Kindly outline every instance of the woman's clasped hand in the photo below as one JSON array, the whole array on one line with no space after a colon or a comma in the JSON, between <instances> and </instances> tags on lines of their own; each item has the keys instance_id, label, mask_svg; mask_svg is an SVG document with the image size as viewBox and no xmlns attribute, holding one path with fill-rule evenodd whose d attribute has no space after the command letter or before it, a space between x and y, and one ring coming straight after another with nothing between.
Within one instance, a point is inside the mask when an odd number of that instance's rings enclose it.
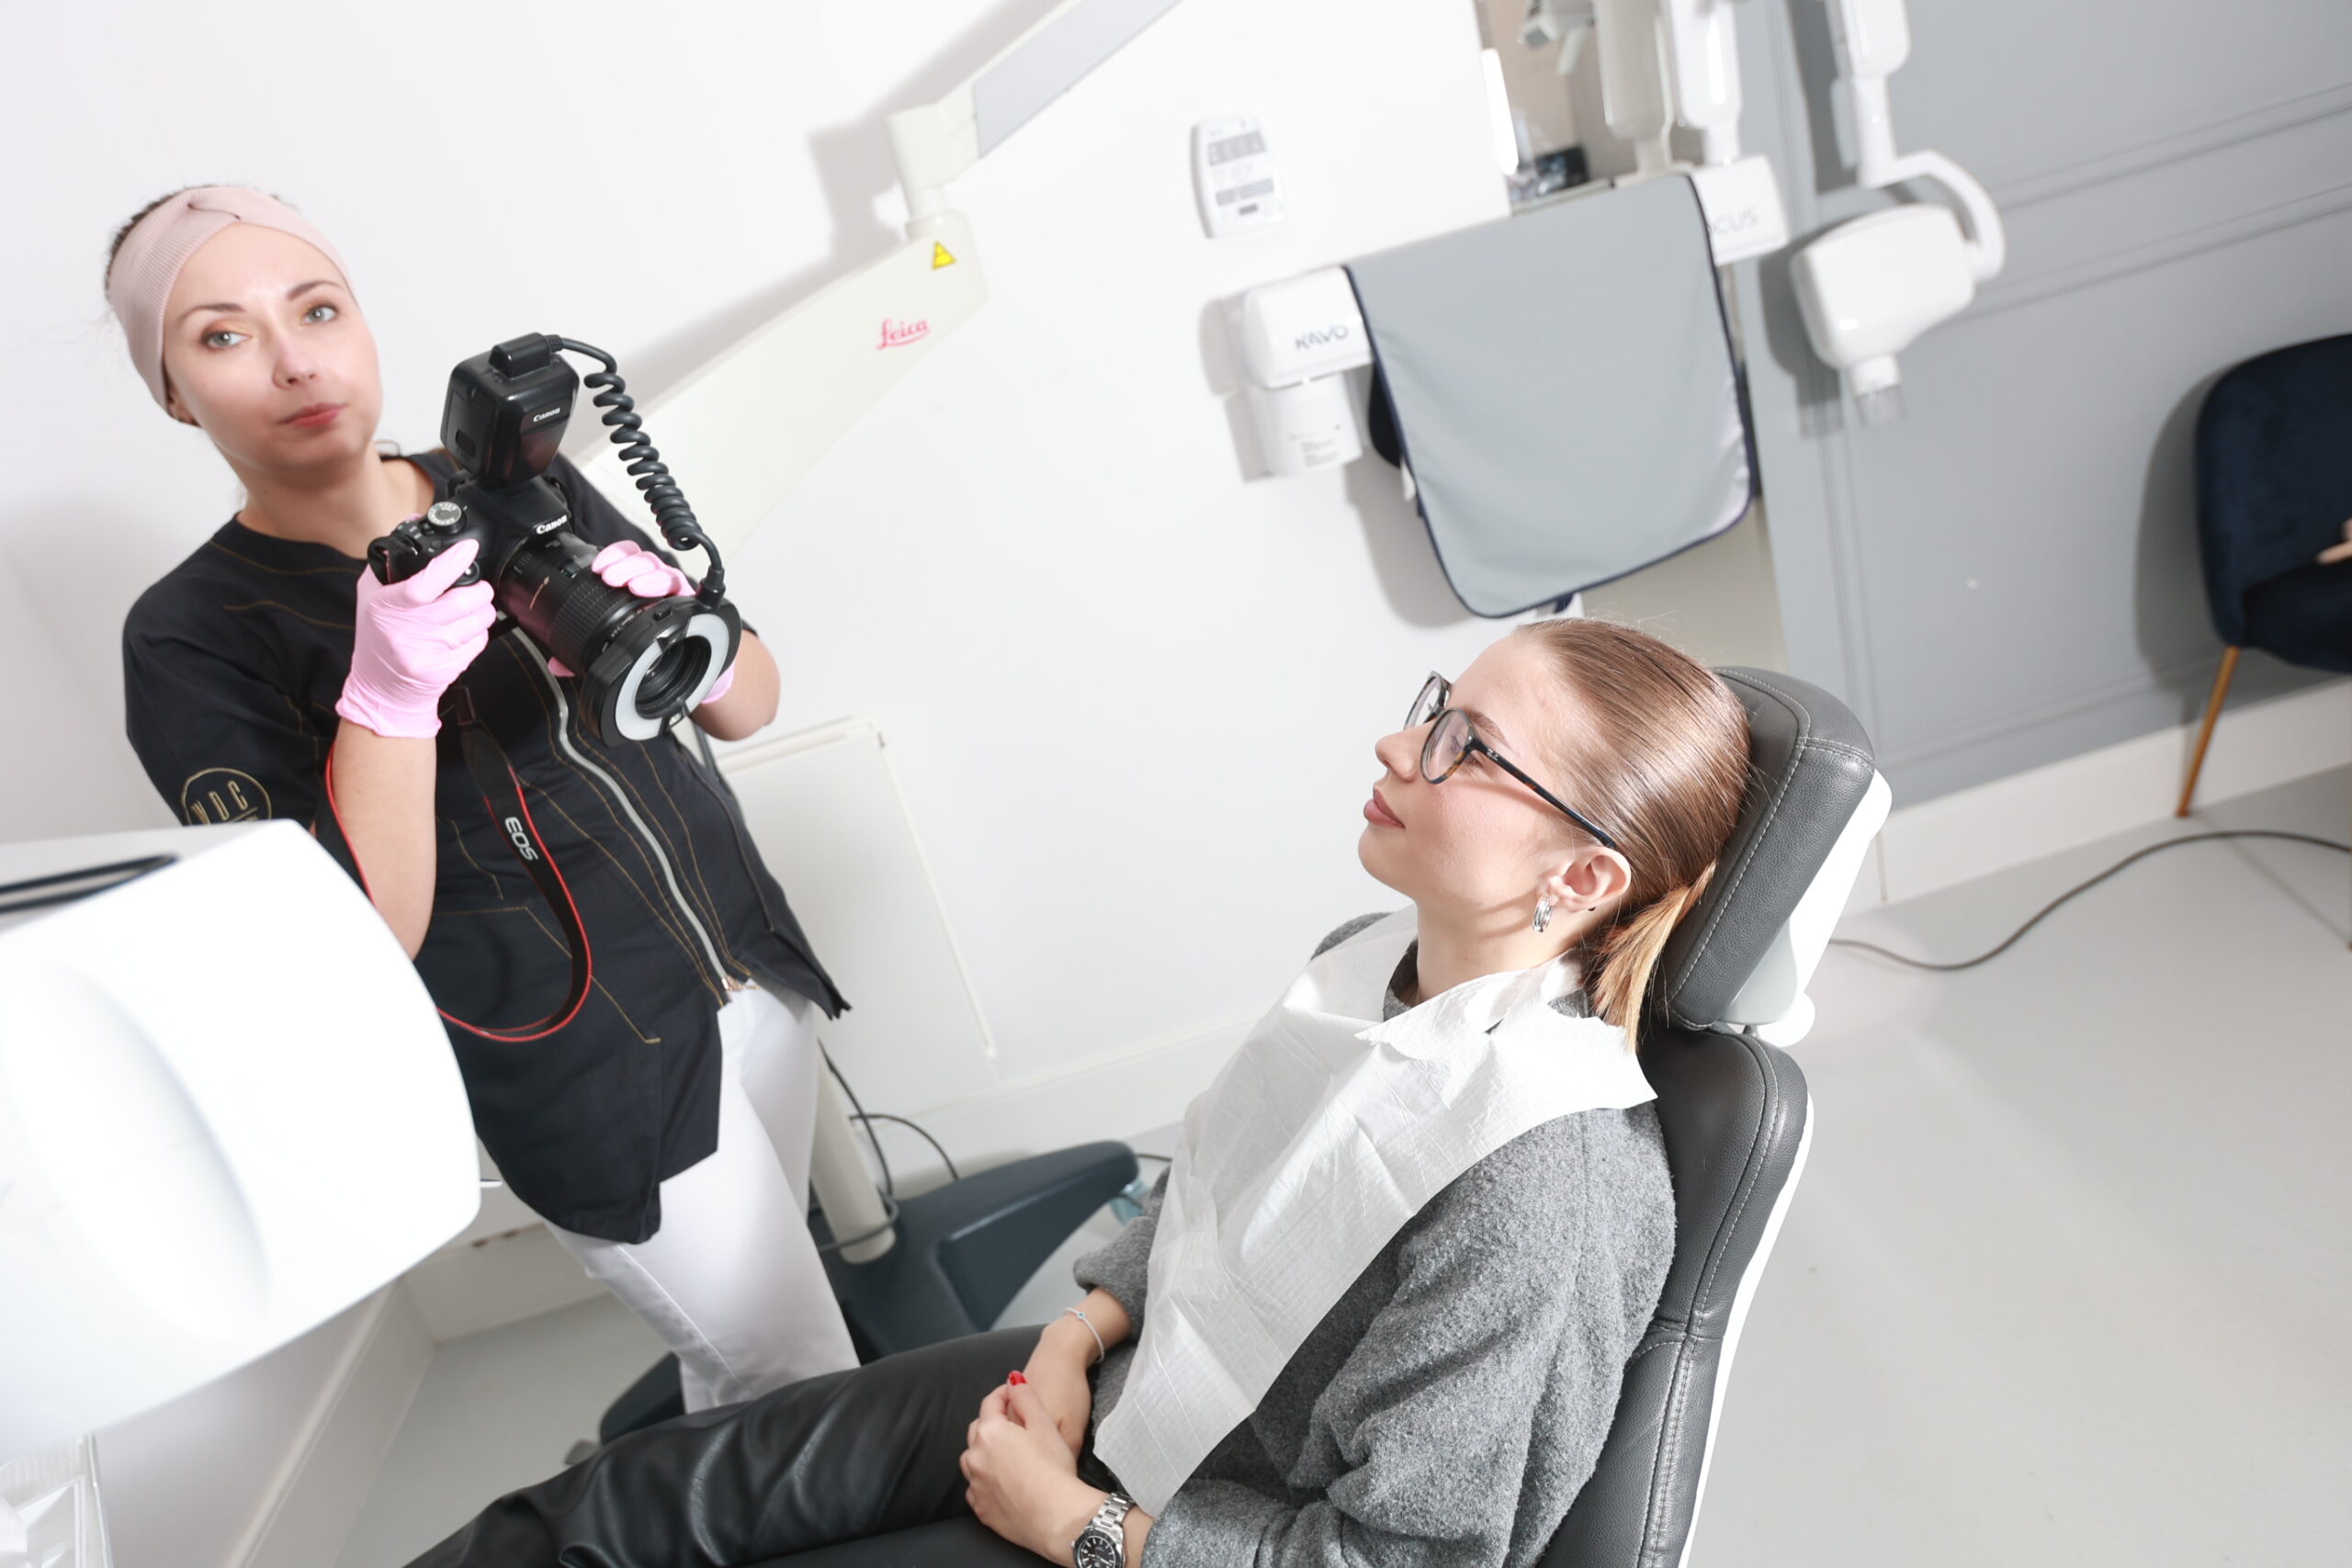
<instances>
[{"instance_id":1,"label":"woman's clasped hand","mask_svg":"<svg viewBox=\"0 0 2352 1568\"><path fill-rule=\"evenodd\" d=\"M987 1396L967 1431L961 1468L967 1483L966 1499L981 1523L1003 1538L1055 1561L1066 1559L1070 1545L1106 1496L1077 1477L1078 1443L1070 1440L1037 1387L1016 1374ZM1084 1416L1078 1422L1080 1442L1083 1441Z\"/></svg>"}]
</instances>

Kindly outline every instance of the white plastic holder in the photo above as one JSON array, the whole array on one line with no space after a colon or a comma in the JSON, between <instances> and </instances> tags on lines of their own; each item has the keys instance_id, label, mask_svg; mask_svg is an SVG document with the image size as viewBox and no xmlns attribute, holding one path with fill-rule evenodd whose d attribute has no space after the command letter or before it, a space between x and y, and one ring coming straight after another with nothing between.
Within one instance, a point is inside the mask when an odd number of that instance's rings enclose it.
<instances>
[{"instance_id":1,"label":"white plastic holder","mask_svg":"<svg viewBox=\"0 0 2352 1568\"><path fill-rule=\"evenodd\" d=\"M1372 364L1370 339L1347 276L1340 267L1329 267L1250 290L1240 301L1237 333L1250 404L1261 457L1272 475L1288 477L1354 461L1363 451L1358 412L1346 373Z\"/></svg>"},{"instance_id":2,"label":"white plastic holder","mask_svg":"<svg viewBox=\"0 0 2352 1568\"><path fill-rule=\"evenodd\" d=\"M1760 153L1692 169L1689 175L1702 208L1715 264L1720 267L1776 252L1786 246L1791 233L1776 175L1769 158Z\"/></svg>"}]
</instances>

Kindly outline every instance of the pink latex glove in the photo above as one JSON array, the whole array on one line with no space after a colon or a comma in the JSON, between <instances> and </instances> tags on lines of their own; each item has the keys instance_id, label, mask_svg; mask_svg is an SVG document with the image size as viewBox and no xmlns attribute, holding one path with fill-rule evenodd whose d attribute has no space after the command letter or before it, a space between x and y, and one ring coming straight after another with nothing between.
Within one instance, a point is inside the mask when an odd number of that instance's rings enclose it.
<instances>
[{"instance_id":1,"label":"pink latex glove","mask_svg":"<svg viewBox=\"0 0 2352 1568\"><path fill-rule=\"evenodd\" d=\"M638 596L650 598L692 595L697 585L679 569L634 541L623 539L605 547L590 562L590 570L610 587L626 588ZM713 683L701 701L707 703L723 696L733 682L732 664ZM549 671L560 676L571 676L577 673L557 659L548 659Z\"/></svg>"},{"instance_id":2,"label":"pink latex glove","mask_svg":"<svg viewBox=\"0 0 2352 1568\"><path fill-rule=\"evenodd\" d=\"M493 590L482 580L454 590L449 586L473 561L479 547L469 539L443 553L413 577L390 584L379 582L372 570L362 570L356 581L354 649L349 672L335 709L342 717L388 738L430 739L439 731L437 707L442 694L484 649L494 616Z\"/></svg>"},{"instance_id":3,"label":"pink latex glove","mask_svg":"<svg viewBox=\"0 0 2352 1568\"><path fill-rule=\"evenodd\" d=\"M695 592L696 584L678 569L632 540L622 539L605 547L591 561L589 568L611 587L627 587L633 594L647 598L689 595Z\"/></svg>"}]
</instances>

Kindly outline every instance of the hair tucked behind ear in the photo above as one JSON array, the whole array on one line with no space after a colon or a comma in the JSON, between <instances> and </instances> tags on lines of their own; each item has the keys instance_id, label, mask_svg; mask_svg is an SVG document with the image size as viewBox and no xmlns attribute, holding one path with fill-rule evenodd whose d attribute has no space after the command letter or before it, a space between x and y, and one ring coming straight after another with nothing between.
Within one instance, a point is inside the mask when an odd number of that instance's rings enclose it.
<instances>
[{"instance_id":1,"label":"hair tucked behind ear","mask_svg":"<svg viewBox=\"0 0 2352 1568\"><path fill-rule=\"evenodd\" d=\"M1554 747L1580 807L1611 830L1632 870L1629 890L1586 944L1586 986L1598 1014L1636 1040L1648 986L1672 932L1702 896L1724 845L1736 827L1747 781L1748 737L1746 712L1720 678L1679 650L1632 628L1587 618L1539 622L1521 633L1539 640L1589 723Z\"/></svg>"}]
</instances>

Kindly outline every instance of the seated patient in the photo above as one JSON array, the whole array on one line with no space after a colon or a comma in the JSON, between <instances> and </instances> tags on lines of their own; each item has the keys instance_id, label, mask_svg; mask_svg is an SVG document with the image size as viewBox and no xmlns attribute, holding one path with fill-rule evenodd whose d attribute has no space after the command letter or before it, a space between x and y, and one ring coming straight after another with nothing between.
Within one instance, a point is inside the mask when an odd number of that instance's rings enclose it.
<instances>
[{"instance_id":1,"label":"seated patient","mask_svg":"<svg viewBox=\"0 0 2352 1568\"><path fill-rule=\"evenodd\" d=\"M735 1568L934 1521L967 1517L1052 1562L1167 1568L1528 1565L1541 1553L1598 1460L1627 1360L1653 1314L1673 1253L1674 1205L1653 1098L1633 1052L1644 996L1666 940L1700 895L1739 816L1748 756L1745 711L1710 671L1622 626L1566 619L1520 628L1487 649L1452 686L1433 676L1399 731L1383 739L1359 856L1412 908L1336 931L1188 1114L1173 1163L1141 1217L1075 1270L1086 1299L1046 1329L999 1330L922 1348L629 1435L555 1478L502 1499L419 1562L419 1568Z\"/></svg>"}]
</instances>

